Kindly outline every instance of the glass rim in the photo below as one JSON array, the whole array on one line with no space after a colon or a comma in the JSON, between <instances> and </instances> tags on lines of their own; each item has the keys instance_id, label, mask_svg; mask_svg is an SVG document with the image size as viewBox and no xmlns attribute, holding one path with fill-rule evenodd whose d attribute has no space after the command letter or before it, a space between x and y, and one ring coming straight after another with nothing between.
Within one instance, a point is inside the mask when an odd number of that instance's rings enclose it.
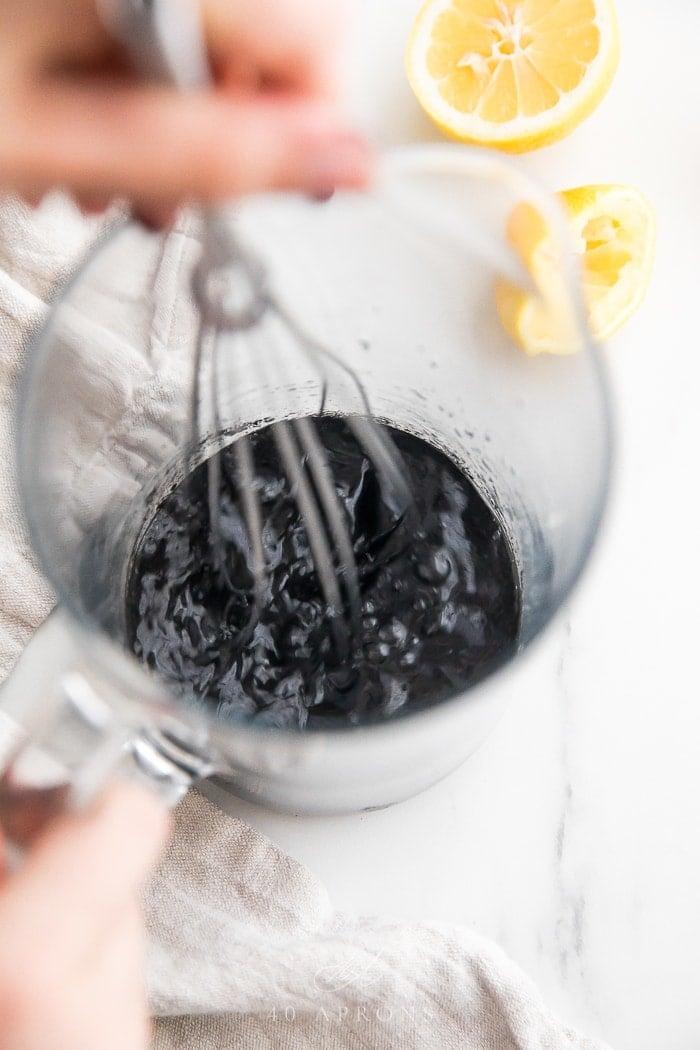
<instances>
[{"instance_id":1,"label":"glass rim","mask_svg":"<svg viewBox=\"0 0 700 1050\"><path fill-rule=\"evenodd\" d=\"M390 718L371 722L306 729L260 724L255 718L223 720L213 711L192 708L171 689L165 679L145 668L127 648L116 641L64 588L51 567L52 558L43 537L43 529L26 480L31 475L30 434L33 423L28 417L29 392L43 361L54 318L98 256L134 221L130 216L119 216L102 231L51 300L48 315L29 341L25 364L19 379L15 417L16 459L19 494L31 544L42 572L81 635L99 639L100 647L139 670L147 682L158 684L176 712L189 712L220 729L270 738L296 739L353 735L358 741L369 733L390 732L402 724L443 713L446 717L453 705L475 701L516 668L562 610L579 581L593 549L603 519L611 487L615 437L612 391L601 349L592 342L573 256L566 277L582 341L578 354L587 357L600 400L604 457L598 490L592 503L589 527L579 549L567 585L524 644L475 683L427 707L400 712ZM450 143L427 143L397 146L385 151L378 163L375 187L405 173L432 175L468 173L482 178L495 177L521 188L526 199L536 200L560 232L565 224L553 194L526 173L518 163L493 150Z\"/></svg>"}]
</instances>

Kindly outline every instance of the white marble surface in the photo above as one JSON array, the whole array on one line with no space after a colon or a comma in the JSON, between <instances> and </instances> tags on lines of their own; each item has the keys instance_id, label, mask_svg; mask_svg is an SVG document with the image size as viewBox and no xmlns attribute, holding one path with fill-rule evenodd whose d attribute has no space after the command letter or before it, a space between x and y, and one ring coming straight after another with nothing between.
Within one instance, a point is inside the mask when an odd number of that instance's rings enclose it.
<instances>
[{"instance_id":1,"label":"white marble surface","mask_svg":"<svg viewBox=\"0 0 700 1050\"><path fill-rule=\"evenodd\" d=\"M566 141L523 159L524 166L555 189L592 181L636 183L650 195L659 215L658 260L653 284L644 308L607 350L617 396L619 439L616 487L606 525L591 567L568 609L519 670L517 696L497 731L465 766L431 791L389 811L331 820L282 818L236 802L229 805L321 875L341 908L465 923L496 939L538 983L546 999L565 1019L621 1050L693 1050L700 1044L700 699L697 671L700 579L697 539L700 432L700 87L696 69L700 21L698 0L618 0L624 54L616 81L600 109ZM419 0L361 0L359 16L354 112L380 143L435 137L404 84L401 61L405 35Z\"/></svg>"}]
</instances>

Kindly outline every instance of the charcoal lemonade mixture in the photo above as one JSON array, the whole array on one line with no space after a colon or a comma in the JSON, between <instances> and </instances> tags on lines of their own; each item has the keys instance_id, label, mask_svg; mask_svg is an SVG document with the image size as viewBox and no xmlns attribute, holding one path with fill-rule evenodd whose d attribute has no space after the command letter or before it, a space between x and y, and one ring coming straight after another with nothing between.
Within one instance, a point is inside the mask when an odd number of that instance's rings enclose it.
<instances>
[{"instance_id":1,"label":"charcoal lemonade mixture","mask_svg":"<svg viewBox=\"0 0 700 1050\"><path fill-rule=\"evenodd\" d=\"M519 620L519 590L512 554L501 524L471 483L443 453L416 437L392 429L415 501L410 513L401 518L385 502L376 471L341 420L327 417L316 421L351 528L362 594L362 619L351 658L340 661L310 553L305 527L279 462L271 432L264 428L251 437L262 505L264 546L268 564L264 605L254 633L242 648L238 643L239 630L248 623L253 589L252 558L237 493L235 460L231 450L221 453L220 536L219 557L210 535L206 462L190 473L162 503L143 534L133 560L127 603L128 635L135 654L169 681L173 689L189 701L209 705L224 717L250 717L273 725L306 728L373 721L433 705L470 685L514 652Z\"/></svg>"}]
</instances>

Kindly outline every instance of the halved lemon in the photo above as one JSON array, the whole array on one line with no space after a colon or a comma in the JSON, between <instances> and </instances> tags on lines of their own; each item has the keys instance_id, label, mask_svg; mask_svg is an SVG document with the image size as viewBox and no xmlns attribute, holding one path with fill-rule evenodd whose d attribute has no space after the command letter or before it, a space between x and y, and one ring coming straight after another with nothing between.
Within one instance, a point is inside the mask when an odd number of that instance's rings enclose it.
<instances>
[{"instance_id":1,"label":"halved lemon","mask_svg":"<svg viewBox=\"0 0 700 1050\"><path fill-rule=\"evenodd\" d=\"M619 33L612 0L427 0L415 21L407 50L406 65L410 83L423 108L446 134L459 140L519 152L544 145L563 137L592 112L610 86L619 60Z\"/></svg>"},{"instance_id":2,"label":"halved lemon","mask_svg":"<svg viewBox=\"0 0 700 1050\"><path fill-rule=\"evenodd\" d=\"M591 185L565 191L559 195L571 227L573 246L581 260L581 276L590 329L596 341L605 340L618 330L640 305L650 282L653 265L656 234L656 222L653 208L645 196L635 187L616 185ZM531 203L523 202L515 208L509 219L507 237L532 278L538 295L503 278L496 282L496 304L503 324L520 347L530 354L546 352L564 354L578 350L577 324L570 305L570 296L551 228L541 213Z\"/></svg>"}]
</instances>

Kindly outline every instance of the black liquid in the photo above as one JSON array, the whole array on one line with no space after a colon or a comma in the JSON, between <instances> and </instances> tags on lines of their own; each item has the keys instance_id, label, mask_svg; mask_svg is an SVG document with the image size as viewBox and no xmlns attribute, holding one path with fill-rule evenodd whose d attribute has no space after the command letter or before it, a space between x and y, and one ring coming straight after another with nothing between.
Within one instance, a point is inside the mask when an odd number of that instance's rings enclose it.
<instances>
[{"instance_id":1,"label":"black liquid","mask_svg":"<svg viewBox=\"0 0 700 1050\"><path fill-rule=\"evenodd\" d=\"M222 716L252 717L270 724L303 728L374 721L435 704L472 684L510 656L515 649L520 610L518 582L512 555L500 522L470 482L443 453L418 438L392 430L414 498L413 508L401 518L387 502L373 465L340 419L316 420L351 530L362 593L362 617L350 658L341 659L309 550L307 534L267 427L251 437L263 513L263 537L268 564L265 601L253 634L242 647L239 633L250 620L253 587L252 556L238 499L235 460L231 449L220 454L219 543L210 531L207 462L197 468L164 500L144 532L133 561L127 607L129 641L138 657L165 677L179 694L192 702L210 705Z\"/></svg>"}]
</instances>

